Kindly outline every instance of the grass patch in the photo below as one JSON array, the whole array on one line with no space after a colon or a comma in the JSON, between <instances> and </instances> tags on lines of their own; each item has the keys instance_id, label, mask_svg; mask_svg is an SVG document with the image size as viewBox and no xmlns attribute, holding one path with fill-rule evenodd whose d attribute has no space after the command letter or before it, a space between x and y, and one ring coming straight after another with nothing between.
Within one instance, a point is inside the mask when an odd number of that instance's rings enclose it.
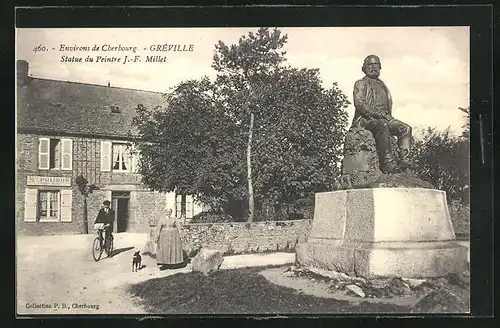
<instances>
[{"instance_id":1,"label":"grass patch","mask_svg":"<svg viewBox=\"0 0 500 328\"><path fill-rule=\"evenodd\" d=\"M288 266L270 266L266 267L259 267L217 271L205 276L198 272L172 275L167 277L149 280L129 287L128 292L135 296L140 297L148 312L159 314L280 314L307 313L323 314L337 313L396 313L409 312L410 308L389 304L363 302L355 305L348 302L305 295L293 289L275 285L259 274L260 271L273 267L282 267L284 272Z\"/></svg>"}]
</instances>

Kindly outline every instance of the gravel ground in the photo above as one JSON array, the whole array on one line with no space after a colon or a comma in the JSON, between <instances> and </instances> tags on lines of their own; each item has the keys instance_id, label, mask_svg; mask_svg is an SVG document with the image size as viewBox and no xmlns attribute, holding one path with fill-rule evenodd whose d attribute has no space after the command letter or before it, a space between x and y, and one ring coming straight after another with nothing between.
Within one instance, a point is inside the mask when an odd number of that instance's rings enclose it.
<instances>
[{"instance_id":1,"label":"gravel ground","mask_svg":"<svg viewBox=\"0 0 500 328\"><path fill-rule=\"evenodd\" d=\"M144 309L134 303L132 299L123 293L120 287L122 281L135 276L130 267L133 248L143 246L136 243L134 236L115 236L115 255L111 258L106 258L105 254L99 262L92 260L91 247L94 235L78 235L76 236L59 236L25 237L18 238L17 245L17 314L103 314L107 313L120 314L130 314L145 313ZM43 308L33 306L44 306Z\"/></svg>"},{"instance_id":2,"label":"gravel ground","mask_svg":"<svg viewBox=\"0 0 500 328\"><path fill-rule=\"evenodd\" d=\"M123 233L115 235L115 253L110 259L105 256L98 263L93 260L91 252L91 245L95 235L31 236L21 236L17 238L16 257L17 313L21 315L38 314L56 315L65 314L84 314L91 315L114 314L148 314L140 299L136 299L126 292L128 286L149 280L192 271L190 265L180 269L159 271L154 260L147 256L143 256L143 269L138 272L131 272L131 260L135 248L141 248L146 244L147 234L135 234ZM268 254L242 255L225 257L220 270L257 266L278 265L293 263L296 254L290 253L272 253ZM281 276L278 271L272 270L262 274L271 282L285 287L290 281ZM324 297L322 288L316 287L298 286L307 294ZM344 298L343 300L356 301ZM413 303L414 299L407 302Z\"/></svg>"},{"instance_id":3,"label":"gravel ground","mask_svg":"<svg viewBox=\"0 0 500 328\"><path fill-rule=\"evenodd\" d=\"M98 263L93 260L91 252L91 245L95 235L33 236L17 237L16 256L17 313L21 315L26 314L48 314L52 315L69 314L86 314L91 315L114 314L147 314L146 310L126 290L127 286L148 280L191 271L190 265L180 269L159 271L154 260L147 256L142 256L144 268L138 272L131 272L132 256L135 248L142 248L146 243L147 235L122 233L115 235L115 253L110 259L104 255ZM269 254L244 255L225 257L220 270L245 267L292 263L296 256L292 253L272 253Z\"/></svg>"}]
</instances>

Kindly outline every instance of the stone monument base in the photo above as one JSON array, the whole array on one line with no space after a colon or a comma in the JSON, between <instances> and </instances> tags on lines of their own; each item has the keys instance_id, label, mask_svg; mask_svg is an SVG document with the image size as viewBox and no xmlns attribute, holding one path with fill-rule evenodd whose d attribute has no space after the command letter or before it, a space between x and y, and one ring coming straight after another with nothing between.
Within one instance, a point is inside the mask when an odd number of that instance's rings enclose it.
<instances>
[{"instance_id":1,"label":"stone monument base","mask_svg":"<svg viewBox=\"0 0 500 328\"><path fill-rule=\"evenodd\" d=\"M345 273L349 275L365 277L390 277L390 276L411 278L434 277L444 276L451 273L462 273L467 267L467 248L453 242L435 242L365 243L339 246L340 241L309 240L307 243L303 243L297 246L297 258L300 265L316 267L322 269Z\"/></svg>"},{"instance_id":2,"label":"stone monument base","mask_svg":"<svg viewBox=\"0 0 500 328\"><path fill-rule=\"evenodd\" d=\"M443 276L452 273L461 273L467 269L467 248L455 242L455 237L447 206L445 193L439 190L418 188L375 188L371 189L358 189L316 193L315 213L310 235L306 243L298 244L296 248L296 258L299 265L315 267L363 277L394 276L413 278Z\"/></svg>"}]
</instances>

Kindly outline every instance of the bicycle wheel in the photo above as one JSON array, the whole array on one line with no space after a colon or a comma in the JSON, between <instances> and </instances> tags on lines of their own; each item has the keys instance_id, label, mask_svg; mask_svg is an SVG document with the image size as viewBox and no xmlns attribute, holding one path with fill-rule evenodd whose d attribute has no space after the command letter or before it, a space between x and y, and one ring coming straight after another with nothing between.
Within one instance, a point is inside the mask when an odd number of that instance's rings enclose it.
<instances>
[{"instance_id":1,"label":"bicycle wheel","mask_svg":"<svg viewBox=\"0 0 500 328\"><path fill-rule=\"evenodd\" d=\"M101 257L103 250L101 244L100 238L98 237L94 239L92 250L93 257L95 261L99 261Z\"/></svg>"},{"instance_id":2,"label":"bicycle wheel","mask_svg":"<svg viewBox=\"0 0 500 328\"><path fill-rule=\"evenodd\" d=\"M109 257L111 257L113 250L114 245L113 240L113 238L109 238L111 239L108 242L108 246L106 250L108 258Z\"/></svg>"}]
</instances>

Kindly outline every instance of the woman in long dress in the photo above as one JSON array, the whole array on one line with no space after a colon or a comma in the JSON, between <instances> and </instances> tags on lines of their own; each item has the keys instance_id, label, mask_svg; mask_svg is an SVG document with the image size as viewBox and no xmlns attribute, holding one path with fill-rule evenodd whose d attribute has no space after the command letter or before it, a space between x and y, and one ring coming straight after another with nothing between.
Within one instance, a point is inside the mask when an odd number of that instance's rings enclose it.
<instances>
[{"instance_id":1,"label":"woman in long dress","mask_svg":"<svg viewBox=\"0 0 500 328\"><path fill-rule=\"evenodd\" d=\"M172 217L172 209L167 209L166 217L159 220L156 237L157 248L156 257L157 264L167 267L178 265L184 263L182 246L180 236L180 222L174 217Z\"/></svg>"}]
</instances>

